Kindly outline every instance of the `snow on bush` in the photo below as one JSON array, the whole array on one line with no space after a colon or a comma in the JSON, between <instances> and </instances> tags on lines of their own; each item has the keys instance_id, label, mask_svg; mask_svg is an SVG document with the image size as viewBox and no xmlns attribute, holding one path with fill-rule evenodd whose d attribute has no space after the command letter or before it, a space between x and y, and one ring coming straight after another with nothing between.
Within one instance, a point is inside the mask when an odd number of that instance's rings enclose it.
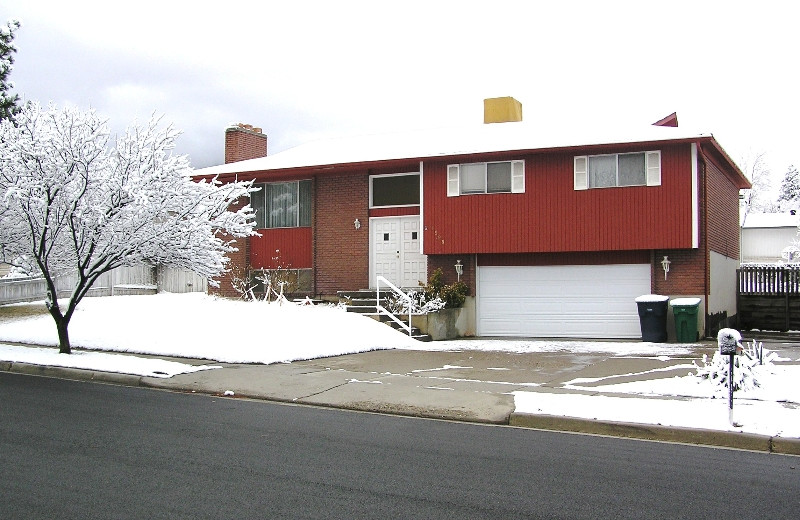
<instances>
[{"instance_id":1,"label":"snow on bush","mask_svg":"<svg viewBox=\"0 0 800 520\"><path fill-rule=\"evenodd\" d=\"M758 379L758 367L771 365L778 357L776 353L764 348L762 343L754 340L742 347L741 354L734 356L734 364L733 385L734 391L747 391L761 386ZM707 355L703 354L702 365L697 366L696 375L717 385L719 393L727 392L729 381L729 356L721 354L717 350L710 361Z\"/></svg>"}]
</instances>

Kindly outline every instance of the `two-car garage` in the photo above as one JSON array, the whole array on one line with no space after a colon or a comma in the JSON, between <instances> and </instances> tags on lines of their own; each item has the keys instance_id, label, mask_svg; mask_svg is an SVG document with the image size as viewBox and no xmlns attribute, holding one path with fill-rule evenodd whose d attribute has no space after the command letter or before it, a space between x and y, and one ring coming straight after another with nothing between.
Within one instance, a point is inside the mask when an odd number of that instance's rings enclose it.
<instances>
[{"instance_id":1,"label":"two-car garage","mask_svg":"<svg viewBox=\"0 0 800 520\"><path fill-rule=\"evenodd\" d=\"M633 338L642 337L635 297L651 292L651 264L613 264L606 265L491 266L479 267L477 285L477 332L479 336L563 337L590 338Z\"/></svg>"}]
</instances>

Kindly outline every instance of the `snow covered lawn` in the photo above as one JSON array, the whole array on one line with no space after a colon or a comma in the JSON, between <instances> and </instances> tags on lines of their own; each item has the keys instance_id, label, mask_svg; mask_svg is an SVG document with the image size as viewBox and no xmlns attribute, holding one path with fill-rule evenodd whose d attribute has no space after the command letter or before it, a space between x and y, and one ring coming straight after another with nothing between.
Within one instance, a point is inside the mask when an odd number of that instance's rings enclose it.
<instances>
[{"instance_id":1,"label":"snow covered lawn","mask_svg":"<svg viewBox=\"0 0 800 520\"><path fill-rule=\"evenodd\" d=\"M202 294L166 294L151 296L120 296L83 299L69 327L73 346L84 350L69 356L58 354L55 325L41 303L0 306L0 342L12 342L53 347L35 348L0 344L0 360L161 377L219 367L187 359L235 363L277 363L385 349L444 350L456 351L473 350L524 353L554 352L606 354L613 357L643 357L663 359L695 356L695 346L638 342L495 340L474 339L421 343L374 320L332 307L284 305L218 299ZM607 378L577 378L563 384L561 389L574 393L548 393L540 390L514 392L516 412L747 432L800 438L800 359L782 357L773 364L755 369L761 386L736 392L735 418L743 427L731 427L727 419L727 390L696 375L696 365L689 361L681 366L686 375L663 379L658 369L636 374L620 374ZM116 352L187 358L186 363L118 354ZM639 381L618 383L620 376L634 376ZM233 336L230 324L240 324Z\"/></svg>"},{"instance_id":2,"label":"snow covered lawn","mask_svg":"<svg viewBox=\"0 0 800 520\"><path fill-rule=\"evenodd\" d=\"M372 350L410 347L419 344L407 336L373 320L332 307L286 305L218 299L201 293L179 294L163 293L156 295L85 298L79 305L71 321L69 330L72 346L84 349L202 359L231 363L277 363L354 353ZM7 305L9 309L17 308L22 316L0 309L0 341L57 346L58 340L53 319L45 312L43 303ZM32 308L41 310L31 315Z\"/></svg>"}]
</instances>

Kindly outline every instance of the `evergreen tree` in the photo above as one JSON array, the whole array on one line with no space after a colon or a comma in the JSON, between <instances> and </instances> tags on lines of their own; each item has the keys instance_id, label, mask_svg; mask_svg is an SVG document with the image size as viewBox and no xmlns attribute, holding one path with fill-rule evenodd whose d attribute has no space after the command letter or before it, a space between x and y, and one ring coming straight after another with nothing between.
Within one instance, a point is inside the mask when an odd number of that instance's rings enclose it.
<instances>
[{"instance_id":1,"label":"evergreen tree","mask_svg":"<svg viewBox=\"0 0 800 520\"><path fill-rule=\"evenodd\" d=\"M7 119L11 119L19 110L17 104L19 99L18 95L9 93L14 86L8 79L13 67L14 59L14 55L16 48L13 43L15 32L20 26L20 22L16 20L10 20L6 26L0 26L0 121Z\"/></svg>"},{"instance_id":2,"label":"evergreen tree","mask_svg":"<svg viewBox=\"0 0 800 520\"><path fill-rule=\"evenodd\" d=\"M778 201L783 210L785 206L789 209L797 209L794 206L800 203L800 174L797 169L793 165L790 166L785 174L780 187Z\"/></svg>"}]
</instances>

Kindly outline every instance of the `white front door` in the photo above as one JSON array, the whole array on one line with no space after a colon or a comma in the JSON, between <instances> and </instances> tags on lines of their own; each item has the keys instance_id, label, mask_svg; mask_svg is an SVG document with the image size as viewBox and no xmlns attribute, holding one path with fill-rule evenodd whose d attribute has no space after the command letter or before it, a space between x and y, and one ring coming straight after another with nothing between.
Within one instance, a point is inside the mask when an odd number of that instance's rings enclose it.
<instances>
[{"instance_id":1,"label":"white front door","mask_svg":"<svg viewBox=\"0 0 800 520\"><path fill-rule=\"evenodd\" d=\"M408 217L396 217L374 218L370 220L372 264L371 287L376 287L377 276L382 276L397 286L404 288L416 288L427 281L427 263L425 255L421 254L420 249L421 234L419 215Z\"/></svg>"}]
</instances>

